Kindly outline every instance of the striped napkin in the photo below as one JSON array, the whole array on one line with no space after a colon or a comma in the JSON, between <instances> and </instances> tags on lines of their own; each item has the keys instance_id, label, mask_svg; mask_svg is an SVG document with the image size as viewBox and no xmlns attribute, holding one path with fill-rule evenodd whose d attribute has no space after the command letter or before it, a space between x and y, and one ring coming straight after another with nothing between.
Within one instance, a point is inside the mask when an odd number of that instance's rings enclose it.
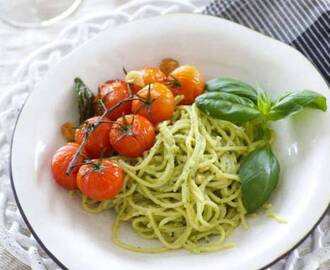
<instances>
[{"instance_id":1,"label":"striped napkin","mask_svg":"<svg viewBox=\"0 0 330 270\"><path fill-rule=\"evenodd\" d=\"M306 56L315 65L326 80L330 85L330 0L215 0L205 8L203 13L224 18L239 23L264 34L284 42L294 47Z\"/></svg>"}]
</instances>

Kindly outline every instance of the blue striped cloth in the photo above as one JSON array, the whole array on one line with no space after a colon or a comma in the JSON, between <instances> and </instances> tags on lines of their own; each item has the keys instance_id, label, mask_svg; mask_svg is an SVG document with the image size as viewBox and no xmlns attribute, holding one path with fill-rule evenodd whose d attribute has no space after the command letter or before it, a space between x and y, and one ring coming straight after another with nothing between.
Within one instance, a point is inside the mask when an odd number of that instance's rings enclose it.
<instances>
[{"instance_id":1,"label":"blue striped cloth","mask_svg":"<svg viewBox=\"0 0 330 270\"><path fill-rule=\"evenodd\" d=\"M330 85L330 0L215 0L205 8L204 13L207 14L224 18L238 23L289 44L294 47L306 56L318 69Z\"/></svg>"}]
</instances>

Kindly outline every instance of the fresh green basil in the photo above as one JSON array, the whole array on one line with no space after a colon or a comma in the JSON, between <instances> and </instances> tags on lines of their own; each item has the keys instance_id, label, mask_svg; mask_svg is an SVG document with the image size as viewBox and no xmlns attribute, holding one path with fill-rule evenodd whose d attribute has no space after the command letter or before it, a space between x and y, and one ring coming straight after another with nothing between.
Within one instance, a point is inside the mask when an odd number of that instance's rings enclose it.
<instances>
[{"instance_id":1,"label":"fresh green basil","mask_svg":"<svg viewBox=\"0 0 330 270\"><path fill-rule=\"evenodd\" d=\"M248 213L253 213L266 202L277 185L279 179L280 167L278 160L272 152L270 146L266 145L253 151L246 156L242 161L240 166L239 173L241 184L242 194L242 198L244 206Z\"/></svg>"},{"instance_id":2,"label":"fresh green basil","mask_svg":"<svg viewBox=\"0 0 330 270\"><path fill-rule=\"evenodd\" d=\"M245 83L238 80L222 78L218 78L218 79L209 80L206 84L206 91L211 92L224 92L237 95L238 96L250 99L251 100L255 103L257 102L257 98L258 94L256 90L251 86L250 85Z\"/></svg>"},{"instance_id":3,"label":"fresh green basil","mask_svg":"<svg viewBox=\"0 0 330 270\"><path fill-rule=\"evenodd\" d=\"M80 78L75 78L74 81L74 89L77 97L78 103L78 108L80 117L79 120L80 123L84 122L87 119L93 116L94 114L94 108L93 104L94 100L94 95L92 91L88 88Z\"/></svg>"},{"instance_id":4,"label":"fresh green basil","mask_svg":"<svg viewBox=\"0 0 330 270\"><path fill-rule=\"evenodd\" d=\"M264 117L264 118L268 118L268 115L272 105L272 101L270 97L263 91L260 90L258 97L257 103L257 107L260 112L261 112Z\"/></svg>"},{"instance_id":5,"label":"fresh green basil","mask_svg":"<svg viewBox=\"0 0 330 270\"><path fill-rule=\"evenodd\" d=\"M220 78L211 80L206 83L206 93L200 96L196 100L197 106L208 115L214 118L222 119L237 123L241 123L254 120L255 128L252 133L254 140L264 140L266 144L272 136L271 131L268 125L268 121L282 119L288 116L296 113L306 108L311 108L326 111L327 106L325 97L315 92L307 90L289 93L281 97L274 101L262 90L257 90L245 83L237 80ZM280 166L278 160L272 152L269 144L265 146L257 149L248 154L242 161L240 167L239 172L241 183L243 203L248 213L253 213L267 201L278 182L280 170Z\"/></svg>"},{"instance_id":6,"label":"fresh green basil","mask_svg":"<svg viewBox=\"0 0 330 270\"><path fill-rule=\"evenodd\" d=\"M278 120L301 111L305 108L309 108L318 109L322 111L326 111L327 107L326 98L323 96L313 91L307 90L296 92L291 92L279 98L273 105L270 110L269 115L269 120Z\"/></svg>"},{"instance_id":7,"label":"fresh green basil","mask_svg":"<svg viewBox=\"0 0 330 270\"><path fill-rule=\"evenodd\" d=\"M221 119L234 122L236 123L240 123L255 119L261 115L261 114L252 101L247 98L238 96L233 94L221 92L208 92L198 97L195 101L198 107L208 115L214 118Z\"/></svg>"}]
</instances>

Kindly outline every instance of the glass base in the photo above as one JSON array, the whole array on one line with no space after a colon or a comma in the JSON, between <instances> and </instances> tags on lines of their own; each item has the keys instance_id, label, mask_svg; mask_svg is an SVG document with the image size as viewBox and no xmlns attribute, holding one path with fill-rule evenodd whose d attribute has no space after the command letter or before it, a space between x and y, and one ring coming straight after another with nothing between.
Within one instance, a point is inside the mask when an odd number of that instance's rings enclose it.
<instances>
[{"instance_id":1,"label":"glass base","mask_svg":"<svg viewBox=\"0 0 330 270\"><path fill-rule=\"evenodd\" d=\"M0 0L0 19L9 24L19 27L29 28L42 27L50 25L66 17L76 10L79 6L81 4L82 0L15 0Z\"/></svg>"}]
</instances>

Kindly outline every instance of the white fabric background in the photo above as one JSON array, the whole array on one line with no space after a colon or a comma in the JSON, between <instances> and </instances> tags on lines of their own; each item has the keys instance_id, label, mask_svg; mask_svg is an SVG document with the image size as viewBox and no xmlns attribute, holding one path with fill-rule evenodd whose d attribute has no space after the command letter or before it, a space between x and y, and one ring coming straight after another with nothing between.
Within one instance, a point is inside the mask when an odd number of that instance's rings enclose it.
<instances>
[{"instance_id":1,"label":"white fabric background","mask_svg":"<svg viewBox=\"0 0 330 270\"><path fill-rule=\"evenodd\" d=\"M62 29L66 27L71 23L93 14L108 11L117 7L122 4L130 2L126 0L84 0L80 6L73 14L61 21L51 26L45 28L29 29L20 29L6 24L0 20L0 95L10 84L14 83L11 78L14 71L21 62L35 50L38 48L54 39ZM6 251L3 248L0 242L0 270L27 270L31 268L21 263ZM16 0L7 0L11 2Z\"/></svg>"}]
</instances>

